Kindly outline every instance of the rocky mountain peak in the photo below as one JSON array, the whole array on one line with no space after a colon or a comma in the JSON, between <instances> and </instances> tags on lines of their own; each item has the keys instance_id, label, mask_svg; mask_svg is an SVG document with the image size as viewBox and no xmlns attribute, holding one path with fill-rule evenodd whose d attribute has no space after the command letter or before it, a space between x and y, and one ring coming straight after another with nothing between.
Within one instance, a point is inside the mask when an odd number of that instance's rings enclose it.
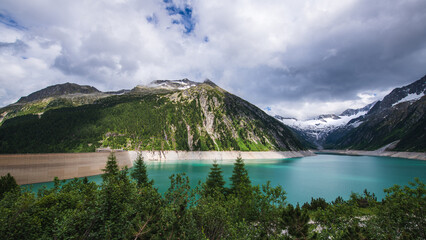
<instances>
[{"instance_id":1,"label":"rocky mountain peak","mask_svg":"<svg viewBox=\"0 0 426 240\"><path fill-rule=\"evenodd\" d=\"M384 97L382 101L379 101L369 110L368 115L385 110L390 108L405 98L410 99L420 98L426 94L426 75L418 80L408 85L404 86L400 88L396 88L390 93Z\"/></svg>"},{"instance_id":2,"label":"rocky mountain peak","mask_svg":"<svg viewBox=\"0 0 426 240\"><path fill-rule=\"evenodd\" d=\"M66 82L68 83L53 85L45 88L30 94L30 95L23 97L21 97L18 101L18 103L22 103L29 102L46 98L56 96L66 95L73 94L82 94L99 93L101 92L97 89L91 86L85 85L79 85L74 83L70 83Z\"/></svg>"},{"instance_id":3,"label":"rocky mountain peak","mask_svg":"<svg viewBox=\"0 0 426 240\"><path fill-rule=\"evenodd\" d=\"M199 85L200 83L192 81L186 78L179 80L156 80L152 82L147 86L149 87L160 88L173 90L175 89L179 90L183 90L191 87Z\"/></svg>"},{"instance_id":4,"label":"rocky mountain peak","mask_svg":"<svg viewBox=\"0 0 426 240\"><path fill-rule=\"evenodd\" d=\"M282 121L283 120L292 120L297 121L297 119L296 118L288 117L283 117L279 115L274 115L275 118Z\"/></svg>"},{"instance_id":5,"label":"rocky mountain peak","mask_svg":"<svg viewBox=\"0 0 426 240\"><path fill-rule=\"evenodd\" d=\"M321 120L325 121L325 119L332 119L336 120L341 118L340 117L334 114L324 114L320 115L313 120Z\"/></svg>"},{"instance_id":6,"label":"rocky mountain peak","mask_svg":"<svg viewBox=\"0 0 426 240\"><path fill-rule=\"evenodd\" d=\"M207 80L203 80L205 81L202 83L207 84L213 87L217 87L217 85L215 83L208 79L205 79Z\"/></svg>"},{"instance_id":7,"label":"rocky mountain peak","mask_svg":"<svg viewBox=\"0 0 426 240\"><path fill-rule=\"evenodd\" d=\"M355 109L347 109L340 114L340 116L352 116L357 114L361 112L367 112L373 107L376 102L372 102L374 103L371 103L361 108Z\"/></svg>"}]
</instances>

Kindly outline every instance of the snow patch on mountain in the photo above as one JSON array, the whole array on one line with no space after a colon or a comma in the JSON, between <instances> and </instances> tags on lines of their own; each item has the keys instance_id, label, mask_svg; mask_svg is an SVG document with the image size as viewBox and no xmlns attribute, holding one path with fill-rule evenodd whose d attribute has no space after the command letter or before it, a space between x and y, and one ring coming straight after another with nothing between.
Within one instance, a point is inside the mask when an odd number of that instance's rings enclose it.
<instances>
[{"instance_id":1,"label":"snow patch on mountain","mask_svg":"<svg viewBox=\"0 0 426 240\"><path fill-rule=\"evenodd\" d=\"M184 90L193 87L199 84L199 83L191 81L187 79L183 79L181 80L158 80L151 82L148 86L148 87L161 88L165 89Z\"/></svg>"},{"instance_id":2,"label":"snow patch on mountain","mask_svg":"<svg viewBox=\"0 0 426 240\"><path fill-rule=\"evenodd\" d=\"M273 116L280 121L286 125L294 129L301 134L310 142L316 145L321 150L323 142L330 133L335 130L341 128L355 128L363 123L363 116L367 114L369 110L373 107L376 102L372 102L374 103L369 104L362 108L356 109L348 109L344 111L339 115L333 114L324 114L319 116L312 119L304 120L299 120L295 118L284 117L274 114L273 110L269 108L264 109L267 113Z\"/></svg>"},{"instance_id":3,"label":"snow patch on mountain","mask_svg":"<svg viewBox=\"0 0 426 240\"><path fill-rule=\"evenodd\" d=\"M400 103L409 101L412 102L416 101L423 97L425 94L422 92L418 93L412 93L407 95L407 96L392 104L392 107Z\"/></svg>"},{"instance_id":4,"label":"snow patch on mountain","mask_svg":"<svg viewBox=\"0 0 426 240\"><path fill-rule=\"evenodd\" d=\"M350 126L354 128L356 128L363 123L363 121L359 121L359 120L352 123L349 123Z\"/></svg>"},{"instance_id":5,"label":"snow patch on mountain","mask_svg":"<svg viewBox=\"0 0 426 240\"><path fill-rule=\"evenodd\" d=\"M292 126L297 128L306 130L307 129L313 129L325 131L328 131L341 126L345 125L351 120L355 118L357 118L367 113L367 111L362 111L364 112L359 112L356 114L348 116L342 115L338 116L334 115L331 115L326 117L320 116L316 118L308 120L300 121L302 120L290 119L283 119L282 121L284 124Z\"/></svg>"},{"instance_id":6,"label":"snow patch on mountain","mask_svg":"<svg viewBox=\"0 0 426 240\"><path fill-rule=\"evenodd\" d=\"M339 116L332 114L325 115L321 115L316 118L307 120L299 120L292 118L282 118L281 121L285 124L294 128L301 130L305 132L313 137L318 140L323 137L324 137L331 131L339 127L347 125L350 120L354 119L366 114L368 110L366 111L360 111L353 115L339 115ZM362 123L354 123L350 126L358 126Z\"/></svg>"}]
</instances>

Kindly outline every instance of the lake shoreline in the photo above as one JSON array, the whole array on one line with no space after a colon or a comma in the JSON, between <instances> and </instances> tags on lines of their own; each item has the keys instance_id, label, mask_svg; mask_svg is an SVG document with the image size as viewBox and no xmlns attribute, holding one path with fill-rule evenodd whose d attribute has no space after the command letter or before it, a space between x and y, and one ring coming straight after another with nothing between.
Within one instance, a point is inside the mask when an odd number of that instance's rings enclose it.
<instances>
[{"instance_id":1,"label":"lake shoreline","mask_svg":"<svg viewBox=\"0 0 426 240\"><path fill-rule=\"evenodd\" d=\"M103 152L79 153L60 153L26 154L0 154L0 177L9 173L13 176L19 185L46 182L51 182L55 176L61 179L71 179L102 174L110 152ZM142 155L146 161L168 161L201 160L235 160L240 154L243 159L274 159L295 158L316 155L311 151L295 151L281 152L277 151L259 152L223 151L141 151ZM136 151L116 151L115 153L119 167L126 167L131 168L138 154Z\"/></svg>"},{"instance_id":2,"label":"lake shoreline","mask_svg":"<svg viewBox=\"0 0 426 240\"><path fill-rule=\"evenodd\" d=\"M319 150L314 153L333 154L343 155L360 156L379 156L386 157L403 158L417 160L421 160L426 161L426 152L410 152L378 151L374 151L354 150Z\"/></svg>"},{"instance_id":3,"label":"lake shoreline","mask_svg":"<svg viewBox=\"0 0 426 240\"><path fill-rule=\"evenodd\" d=\"M143 158L147 161L167 161L190 160L234 160L240 156L244 159L278 159L293 158L310 156L314 156L316 154L310 150L304 151L141 151ZM137 152L131 151L128 153L131 154L136 158Z\"/></svg>"},{"instance_id":4,"label":"lake shoreline","mask_svg":"<svg viewBox=\"0 0 426 240\"><path fill-rule=\"evenodd\" d=\"M316 156L284 159L269 159L245 160L246 168L249 173L251 182L255 185L261 185L271 180L271 186L281 185L287 193L287 202L294 204L308 202L313 198L321 197L330 202L341 196L347 201L350 197L351 192L361 193L366 189L380 199L385 197L384 189L391 187L395 184L402 185L412 182L414 177L418 177L421 181L425 181L426 162L424 161L385 157L367 156L352 156L336 154L317 154ZM169 175L185 172L190 179L191 188L197 187L199 181L204 182L210 171L213 160L190 160L146 161L149 178L153 180L160 193L164 194L170 186ZM235 160L222 160L217 160L221 168L224 180L228 183L233 171L233 164ZM36 192L45 186L49 189L53 187L53 181L31 185L26 187L33 187L32 192ZM88 177L90 182L95 182L99 185L102 184L102 175Z\"/></svg>"}]
</instances>

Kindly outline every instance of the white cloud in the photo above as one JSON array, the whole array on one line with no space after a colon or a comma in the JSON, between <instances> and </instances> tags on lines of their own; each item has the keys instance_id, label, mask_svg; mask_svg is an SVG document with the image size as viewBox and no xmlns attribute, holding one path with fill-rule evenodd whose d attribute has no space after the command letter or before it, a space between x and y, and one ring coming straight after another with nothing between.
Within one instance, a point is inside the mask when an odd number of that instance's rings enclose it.
<instances>
[{"instance_id":1,"label":"white cloud","mask_svg":"<svg viewBox=\"0 0 426 240\"><path fill-rule=\"evenodd\" d=\"M260 1L248 0L227 1L175 0L174 4L182 9L191 7L195 28L187 35L183 24L172 24L173 20L183 20L180 14L170 16L163 1L150 0L70 1L39 1L5 0L0 8L25 29L15 29L0 23L0 42L12 43L19 39L29 47L24 52L1 52L0 83L6 91L0 91L0 104L12 103L21 96L49 85L67 81L93 85L101 90L128 88L157 79L177 79L186 77L200 82L208 77L224 88L260 106L273 106L293 116L299 116L323 113L360 105L373 98L361 94L383 91L417 79L423 73L426 60L420 56L426 48L426 31L422 26L426 17L421 9L426 6L421 0L406 1L398 0L392 4L382 0L376 2L328 0L319 1L273 0ZM400 64L397 59L405 59Z\"/></svg>"},{"instance_id":2,"label":"white cloud","mask_svg":"<svg viewBox=\"0 0 426 240\"><path fill-rule=\"evenodd\" d=\"M374 92L363 92L358 94L356 99L347 100L343 101L325 101L293 102L295 101L280 102L273 104L269 106L263 105L260 106L263 110L270 106L271 110L267 113L274 115L279 115L285 117L292 117L300 120L304 120L311 119L318 116L320 114L334 114L339 115L345 110L350 108L355 109L361 108L369 104L383 99L383 97L390 93L391 89L385 90L373 93Z\"/></svg>"},{"instance_id":3,"label":"white cloud","mask_svg":"<svg viewBox=\"0 0 426 240\"><path fill-rule=\"evenodd\" d=\"M0 100L1 100L0 104L6 105L19 99L20 96L26 95L37 89L43 88L47 85L60 81L62 74L58 71L51 68L50 65L59 54L60 48L58 45L52 45L48 47L42 47L38 39L26 39L26 44L29 46L25 50L12 52L8 51L3 51L0 47L0 84L5 91L2 91Z\"/></svg>"}]
</instances>

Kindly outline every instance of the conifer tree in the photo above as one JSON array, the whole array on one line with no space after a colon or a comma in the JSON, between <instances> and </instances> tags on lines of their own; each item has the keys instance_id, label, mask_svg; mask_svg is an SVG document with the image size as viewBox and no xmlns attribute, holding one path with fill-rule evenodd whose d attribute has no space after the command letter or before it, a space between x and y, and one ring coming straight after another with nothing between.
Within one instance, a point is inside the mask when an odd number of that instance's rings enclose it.
<instances>
[{"instance_id":1,"label":"conifer tree","mask_svg":"<svg viewBox=\"0 0 426 240\"><path fill-rule=\"evenodd\" d=\"M251 182L249 178L248 173L245 167L245 165L243 160L240 155L236 160L234 164L233 174L230 178L231 182L231 192L235 192L234 193L243 187L250 186Z\"/></svg>"},{"instance_id":2,"label":"conifer tree","mask_svg":"<svg viewBox=\"0 0 426 240\"><path fill-rule=\"evenodd\" d=\"M119 172L119 169L118 164L116 160L116 156L115 156L114 152L110 152L112 153L108 156L108 158L105 169L103 169L104 173L102 176L102 177L104 181L108 178L112 176L118 176Z\"/></svg>"},{"instance_id":3,"label":"conifer tree","mask_svg":"<svg viewBox=\"0 0 426 240\"><path fill-rule=\"evenodd\" d=\"M10 175L10 173L6 174L8 175L2 176L1 175L0 182L0 201L3 197L4 193L5 193L17 188L18 186L18 185L15 180L13 176Z\"/></svg>"},{"instance_id":4,"label":"conifer tree","mask_svg":"<svg viewBox=\"0 0 426 240\"><path fill-rule=\"evenodd\" d=\"M223 178L222 171L218 164L217 165L217 161L214 161L213 165L209 174L206 181L206 194L210 195L214 192L215 188L216 190L223 193L224 192L224 188L225 182Z\"/></svg>"},{"instance_id":5,"label":"conifer tree","mask_svg":"<svg viewBox=\"0 0 426 240\"><path fill-rule=\"evenodd\" d=\"M103 180L99 194L99 211L98 216L95 216L95 222L101 222L100 226L98 239L129 239L131 233L130 231L132 224L129 220L130 216L134 214L134 210L131 206L135 199L135 188L128 176L128 171L127 166L120 170L119 170L115 154L111 153L108 158L105 169L104 168Z\"/></svg>"},{"instance_id":6,"label":"conifer tree","mask_svg":"<svg viewBox=\"0 0 426 240\"><path fill-rule=\"evenodd\" d=\"M153 184L153 180L149 180L147 172L147 168L144 162L143 158L141 154L138 154L135 164L132 171L131 176L134 180L136 180L138 187L145 186L152 186Z\"/></svg>"}]
</instances>

